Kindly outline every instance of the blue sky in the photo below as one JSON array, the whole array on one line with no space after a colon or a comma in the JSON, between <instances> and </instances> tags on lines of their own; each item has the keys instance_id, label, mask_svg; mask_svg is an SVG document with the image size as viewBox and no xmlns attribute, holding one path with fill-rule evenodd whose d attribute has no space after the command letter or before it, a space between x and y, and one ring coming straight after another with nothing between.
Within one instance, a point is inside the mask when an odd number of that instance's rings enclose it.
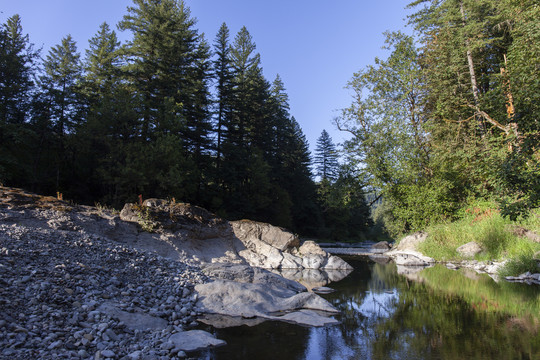
<instances>
[{"instance_id":1,"label":"blue sky","mask_svg":"<svg viewBox=\"0 0 540 360\"><path fill-rule=\"evenodd\" d=\"M347 136L335 129L331 119L338 115L339 109L349 106L352 95L344 88L354 72L373 62L374 56L385 57L385 52L381 49L384 39L382 33L387 30L403 30L408 11L403 8L412 0L271 0L185 0L193 15L198 20L196 28L205 34L208 41L212 44L221 23L226 22L231 32L231 41L244 24L251 34L261 56L264 75L271 82L278 73L284 82L289 98L292 115L297 119L306 135L312 150L323 129L328 131L335 143L341 143ZM95 35L100 24L105 21L116 29L116 25L126 13L126 8L133 3L129 0L0 0L0 20L3 24L8 17L18 13L21 17L23 30L37 47L43 47L43 56L66 35L71 34L77 43L79 51L83 54L90 38ZM121 39L129 38L129 34L117 31Z\"/></svg>"}]
</instances>

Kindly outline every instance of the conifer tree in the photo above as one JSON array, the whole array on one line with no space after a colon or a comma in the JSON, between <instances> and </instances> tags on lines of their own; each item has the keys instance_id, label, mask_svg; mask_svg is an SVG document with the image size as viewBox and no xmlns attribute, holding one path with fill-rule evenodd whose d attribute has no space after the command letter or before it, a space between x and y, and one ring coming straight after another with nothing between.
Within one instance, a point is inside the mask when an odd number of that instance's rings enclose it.
<instances>
[{"instance_id":1,"label":"conifer tree","mask_svg":"<svg viewBox=\"0 0 540 360\"><path fill-rule=\"evenodd\" d=\"M31 156L34 140L34 133L27 125L31 103L32 93L35 87L32 78L35 72L36 62L40 52L33 51L33 45L29 43L29 36L23 34L20 17L15 15L7 19L7 23L0 25L0 170L0 183L9 184L27 184L31 171Z\"/></svg>"},{"instance_id":2,"label":"conifer tree","mask_svg":"<svg viewBox=\"0 0 540 360\"><path fill-rule=\"evenodd\" d=\"M43 147L37 151L53 152L50 156L54 157L54 174L44 174L44 178L39 182L53 184L54 190L58 192L63 192L69 184L69 175L75 170L72 163L74 159L73 150L68 138L78 129L82 121L82 103L79 85L82 74L82 67L75 41L69 35L62 39L61 43L51 48L44 62L44 73L39 79L41 91L35 102L35 117L32 122L40 123L46 126L44 136L49 138L53 145L49 147L40 141ZM47 129L51 129L53 134L47 135ZM50 164L42 164L44 168Z\"/></svg>"},{"instance_id":3,"label":"conifer tree","mask_svg":"<svg viewBox=\"0 0 540 360\"><path fill-rule=\"evenodd\" d=\"M338 159L338 155L335 144L333 143L331 138L326 130L323 130L320 136L317 140L316 151L314 160L314 164L316 168L316 174L320 177L322 181L327 181L331 182L337 178L339 166Z\"/></svg>"},{"instance_id":4,"label":"conifer tree","mask_svg":"<svg viewBox=\"0 0 540 360\"><path fill-rule=\"evenodd\" d=\"M216 83L216 125L216 166L219 172L221 165L222 145L227 128L227 124L230 120L232 114L233 88L233 73L230 55L231 51L231 47L229 43L229 29L224 22L217 33L214 45L214 51L217 57L213 63L213 72Z\"/></svg>"}]
</instances>

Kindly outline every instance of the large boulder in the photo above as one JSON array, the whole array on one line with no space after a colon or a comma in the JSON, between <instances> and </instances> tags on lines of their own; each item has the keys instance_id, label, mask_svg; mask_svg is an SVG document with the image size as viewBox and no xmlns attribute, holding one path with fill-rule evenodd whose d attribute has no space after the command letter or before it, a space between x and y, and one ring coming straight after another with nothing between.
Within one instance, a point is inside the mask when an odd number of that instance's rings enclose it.
<instances>
[{"instance_id":1,"label":"large boulder","mask_svg":"<svg viewBox=\"0 0 540 360\"><path fill-rule=\"evenodd\" d=\"M468 243L467 243L457 248L456 251L463 257L468 258L472 258L476 255L479 254L485 250L477 243L473 241Z\"/></svg>"},{"instance_id":2,"label":"large boulder","mask_svg":"<svg viewBox=\"0 0 540 360\"><path fill-rule=\"evenodd\" d=\"M206 313L250 319L256 317L271 320L276 320L296 323L311 326L320 326L339 323L335 320L314 311L321 311L330 315L339 312L329 302L314 293L306 292L299 292L285 288L269 286L265 284L236 282L227 280L216 280L209 283L196 285L195 290L199 293L197 306Z\"/></svg>"},{"instance_id":3,"label":"large boulder","mask_svg":"<svg viewBox=\"0 0 540 360\"><path fill-rule=\"evenodd\" d=\"M260 242L282 251L292 247L297 247L300 245L300 241L297 236L283 228L264 223L248 220L230 221L234 235L247 245L253 243L255 247Z\"/></svg>"},{"instance_id":4,"label":"large boulder","mask_svg":"<svg viewBox=\"0 0 540 360\"><path fill-rule=\"evenodd\" d=\"M434 259L424 255L417 250L419 245L426 240L428 235L424 232L417 232L407 236L400 240L400 242L389 251L384 253L384 255L390 257L397 265L404 266L428 266L436 262Z\"/></svg>"},{"instance_id":5,"label":"large boulder","mask_svg":"<svg viewBox=\"0 0 540 360\"><path fill-rule=\"evenodd\" d=\"M392 251L410 251L408 250L416 251L418 250L418 246L427 239L428 234L425 232L419 231L421 232L416 232L401 239L397 245L393 247Z\"/></svg>"}]
</instances>

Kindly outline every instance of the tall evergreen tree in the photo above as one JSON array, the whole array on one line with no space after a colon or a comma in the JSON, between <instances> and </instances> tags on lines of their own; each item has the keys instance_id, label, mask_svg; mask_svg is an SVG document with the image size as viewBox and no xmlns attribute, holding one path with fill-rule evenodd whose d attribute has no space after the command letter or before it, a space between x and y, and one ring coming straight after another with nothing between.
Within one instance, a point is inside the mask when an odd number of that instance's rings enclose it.
<instances>
[{"instance_id":1,"label":"tall evergreen tree","mask_svg":"<svg viewBox=\"0 0 540 360\"><path fill-rule=\"evenodd\" d=\"M187 200L196 200L202 173L198 170L201 152L207 143L209 118L207 100L203 99L207 93L208 47L194 27L195 21L190 15L189 9L183 1L171 0L134 0L134 6L128 8L128 13L119 24L120 29L133 32L133 41L127 44L126 49L128 65L126 69L129 80L136 90L141 131L141 149L148 147L137 157L153 154L157 157L150 164L162 164L158 170L153 166L139 170L143 172L139 186L145 192L158 196L167 196L171 195ZM174 190L167 189L164 184L174 184ZM195 150L195 158L190 155L190 150ZM179 149L168 149L171 146L179 146ZM160 148L167 148L166 151L156 152Z\"/></svg>"},{"instance_id":2,"label":"tall evergreen tree","mask_svg":"<svg viewBox=\"0 0 540 360\"><path fill-rule=\"evenodd\" d=\"M33 46L29 42L29 36L23 34L20 17L16 14L6 20L8 21L0 27L0 183L21 183L26 184L30 176L30 162L31 145L34 141L33 132L25 124L29 119L28 117L34 85L32 78L35 72L36 63L39 53L33 50Z\"/></svg>"},{"instance_id":3,"label":"tall evergreen tree","mask_svg":"<svg viewBox=\"0 0 540 360\"><path fill-rule=\"evenodd\" d=\"M216 83L216 125L216 165L218 172L221 167L222 144L227 127L227 124L230 120L232 114L233 88L233 73L230 54L231 52L231 47L229 43L229 29L224 22L217 33L214 45L214 51L217 57L213 63L213 72Z\"/></svg>"},{"instance_id":4,"label":"tall evergreen tree","mask_svg":"<svg viewBox=\"0 0 540 360\"><path fill-rule=\"evenodd\" d=\"M86 108L85 113L86 120L83 126L76 134L75 141L79 152L78 173L80 177L76 191L78 198L84 198L87 193L94 198L87 201L97 200L107 203L121 204L127 200L126 188L122 181L125 177L122 173L127 166L125 162L127 145L135 140L140 132L135 111L136 105L130 86L125 80L122 73L123 59L120 51L121 45L116 33L104 22L100 27L96 35L89 40L89 45L84 63L84 78L81 86L85 99Z\"/></svg>"},{"instance_id":5,"label":"tall evergreen tree","mask_svg":"<svg viewBox=\"0 0 540 360\"><path fill-rule=\"evenodd\" d=\"M322 181L332 181L337 178L339 166L338 159L338 155L335 144L333 143L331 138L326 130L323 130L320 136L317 140L316 151L314 160L314 164L316 167L316 174L320 177Z\"/></svg>"},{"instance_id":6,"label":"tall evergreen tree","mask_svg":"<svg viewBox=\"0 0 540 360\"><path fill-rule=\"evenodd\" d=\"M48 179L43 181L54 183L55 191L63 192L68 184L68 173L73 173L73 148L69 146L68 135L73 133L81 123L82 107L79 84L82 74L82 68L75 41L69 35L62 39L61 43L51 48L44 62L44 73L40 78L41 93L36 102L36 107L41 108L40 114L36 113L36 122L43 122L52 128L54 147L45 151L54 151L55 174L45 175Z\"/></svg>"}]
</instances>

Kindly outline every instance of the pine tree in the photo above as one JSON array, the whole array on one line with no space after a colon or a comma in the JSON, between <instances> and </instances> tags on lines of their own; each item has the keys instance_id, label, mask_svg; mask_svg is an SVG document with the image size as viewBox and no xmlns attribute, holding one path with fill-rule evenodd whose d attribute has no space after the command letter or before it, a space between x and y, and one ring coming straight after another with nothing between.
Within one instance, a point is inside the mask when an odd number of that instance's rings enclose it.
<instances>
[{"instance_id":1,"label":"pine tree","mask_svg":"<svg viewBox=\"0 0 540 360\"><path fill-rule=\"evenodd\" d=\"M213 72L216 83L216 133L217 137L216 142L216 165L218 172L221 167L222 145L227 128L227 124L230 120L232 114L233 88L233 73L230 55L231 51L231 47L229 43L229 29L224 22L217 33L214 45L214 52L217 57L213 63Z\"/></svg>"},{"instance_id":2,"label":"pine tree","mask_svg":"<svg viewBox=\"0 0 540 360\"><path fill-rule=\"evenodd\" d=\"M35 67L39 52L33 50L33 45L29 43L29 36L23 34L20 17L16 15L9 18L6 23L1 25L0 30L0 183L9 184L27 184L31 176L31 153L32 145L35 141L35 135L28 125L32 94L35 86L32 78L35 72Z\"/></svg>"},{"instance_id":3,"label":"pine tree","mask_svg":"<svg viewBox=\"0 0 540 360\"><path fill-rule=\"evenodd\" d=\"M85 122L74 137L78 153L77 186L71 195L88 202L97 201L117 205L129 200L125 188L121 186L119 179L123 177L122 172L127 166L125 162L127 145L135 140L140 132L137 121L136 104L132 95L132 90L125 80L122 73L123 60L121 53L121 44L117 37L115 31L111 30L108 24L103 23L94 37L89 40L89 45L84 62L84 78L81 85L85 100Z\"/></svg>"},{"instance_id":4,"label":"pine tree","mask_svg":"<svg viewBox=\"0 0 540 360\"><path fill-rule=\"evenodd\" d=\"M323 130L320 136L317 140L316 151L314 161L316 168L316 174L320 177L322 181L332 181L337 178L339 166L338 159L338 155L335 144L333 143L331 138L326 130Z\"/></svg>"},{"instance_id":5,"label":"pine tree","mask_svg":"<svg viewBox=\"0 0 540 360\"><path fill-rule=\"evenodd\" d=\"M80 62L80 55L77 51L76 43L69 34L68 36L62 39L61 44L54 46L49 52L43 64L45 73L40 79L40 81L43 91L49 99L51 108L51 121L55 128L57 134L61 139L69 132L73 131L77 123L80 112L80 99L77 87L82 75L82 66Z\"/></svg>"},{"instance_id":6,"label":"pine tree","mask_svg":"<svg viewBox=\"0 0 540 360\"><path fill-rule=\"evenodd\" d=\"M29 43L29 36L22 33L21 21L19 15L14 15L7 20L0 29L0 79L3 79L0 83L0 123L5 124L20 124L26 121L30 102L31 92L33 90L34 84L32 77L35 70L35 63L39 53L33 50L33 45Z\"/></svg>"},{"instance_id":7,"label":"pine tree","mask_svg":"<svg viewBox=\"0 0 540 360\"><path fill-rule=\"evenodd\" d=\"M119 24L120 30L130 30L134 36L133 41L127 44L126 49L128 65L126 69L128 79L136 91L141 131L139 149L148 148L146 154L157 156L150 164L162 164L158 170L153 165L142 169L141 186L146 192L156 196L174 196L190 201L197 201L204 164L202 154L208 150L210 125L208 92L209 50L203 36L199 36L194 26L196 21L191 17L189 9L183 1L169 0L134 0L135 6L128 8L128 13ZM165 184L173 184L173 192ZM175 156L163 157L166 152ZM163 149L160 154L156 149ZM181 146L172 150L173 146Z\"/></svg>"},{"instance_id":8,"label":"pine tree","mask_svg":"<svg viewBox=\"0 0 540 360\"><path fill-rule=\"evenodd\" d=\"M33 121L42 123L47 127L51 126L53 147L39 149L39 151L53 152L55 173L44 175L49 179L43 179L42 182L53 183L56 192L63 192L70 183L69 178L74 170L72 163L74 158L73 149L69 142L69 135L75 132L81 123L82 105L79 85L82 74L82 68L75 41L69 35L62 39L61 43L51 48L43 64L45 73L40 78L41 93L35 101L35 107L41 109ZM49 137L46 133L44 137Z\"/></svg>"}]
</instances>

